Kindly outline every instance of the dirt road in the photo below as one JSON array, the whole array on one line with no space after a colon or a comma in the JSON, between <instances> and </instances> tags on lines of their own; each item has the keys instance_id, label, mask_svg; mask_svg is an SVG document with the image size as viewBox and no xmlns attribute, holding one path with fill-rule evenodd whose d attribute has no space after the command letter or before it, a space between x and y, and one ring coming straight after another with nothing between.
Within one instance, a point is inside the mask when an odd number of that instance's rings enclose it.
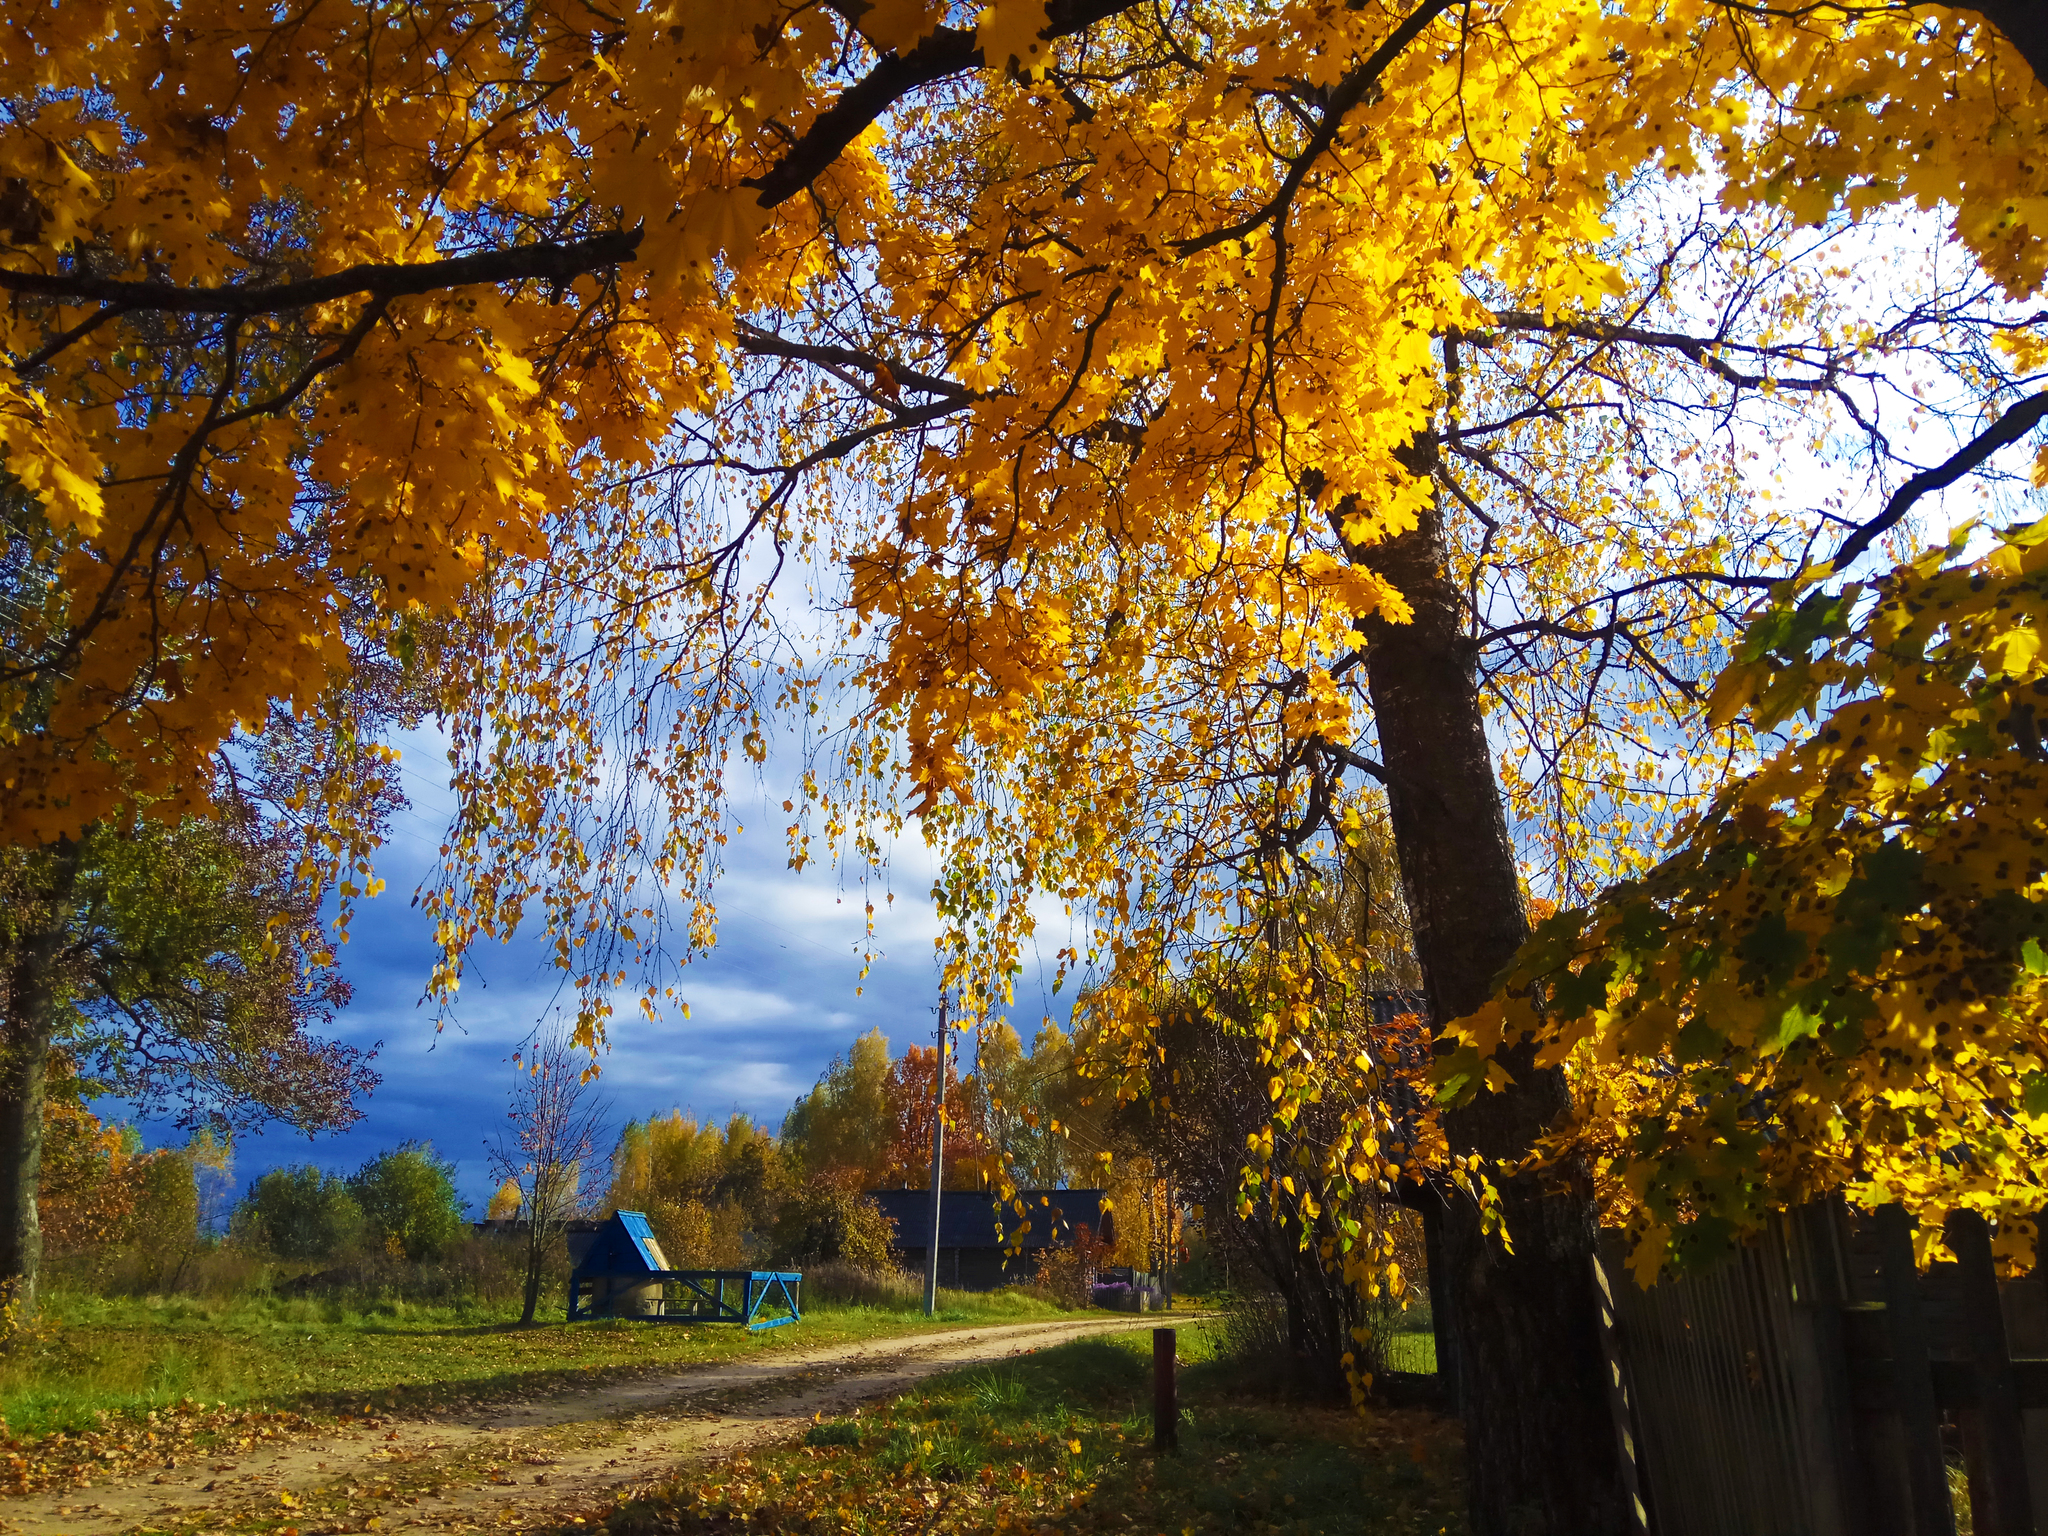
<instances>
[{"instance_id":1,"label":"dirt road","mask_svg":"<svg viewBox=\"0 0 2048 1536\"><path fill-rule=\"evenodd\" d=\"M725 1455L789 1434L816 1415L834 1415L938 1373L995 1361L1073 1339L1153 1324L1157 1318L1099 1315L1055 1322L976 1327L708 1365L571 1395L502 1400L464 1415L358 1420L309 1437L276 1441L149 1474L115 1477L69 1493L0 1498L0 1530L14 1536L116 1536L127 1531L224 1531L251 1521L288 1522L303 1536L348 1531L507 1529L546 1524L556 1512L584 1510L624 1487L647 1481L680 1463Z\"/></svg>"}]
</instances>

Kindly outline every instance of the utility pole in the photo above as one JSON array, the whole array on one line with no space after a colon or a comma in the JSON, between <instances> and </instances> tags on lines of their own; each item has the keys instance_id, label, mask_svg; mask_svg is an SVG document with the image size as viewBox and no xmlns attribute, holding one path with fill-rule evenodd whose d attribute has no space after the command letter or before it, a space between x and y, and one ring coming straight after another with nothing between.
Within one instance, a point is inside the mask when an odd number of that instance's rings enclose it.
<instances>
[{"instance_id":1,"label":"utility pole","mask_svg":"<svg viewBox=\"0 0 2048 1536\"><path fill-rule=\"evenodd\" d=\"M947 1000L942 990L939 1015L935 1069L934 1116L931 1159L931 1218L926 1268L925 1315L935 1315L938 1281L943 1142L944 1092L948 1050L948 1029Z\"/></svg>"}]
</instances>

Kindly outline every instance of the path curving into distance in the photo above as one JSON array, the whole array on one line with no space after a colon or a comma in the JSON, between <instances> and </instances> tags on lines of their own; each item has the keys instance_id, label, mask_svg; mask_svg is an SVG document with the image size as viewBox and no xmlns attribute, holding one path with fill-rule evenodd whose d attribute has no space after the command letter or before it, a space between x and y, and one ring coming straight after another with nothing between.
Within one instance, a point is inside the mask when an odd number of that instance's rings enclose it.
<instances>
[{"instance_id":1,"label":"path curving into distance","mask_svg":"<svg viewBox=\"0 0 2048 1536\"><path fill-rule=\"evenodd\" d=\"M815 1416L834 1416L940 1373L989 1364L1075 1339L1196 1319L1179 1314L1093 1316L1033 1323L980 1326L705 1364L570 1393L503 1398L467 1411L362 1421L161 1472L117 1476L81 1490L0 1497L0 1531L12 1536L118 1536L132 1532L222 1531L259 1519L298 1521L301 1532L503 1529L550 1522L556 1511L581 1511L684 1464L724 1456L791 1435Z\"/></svg>"}]
</instances>

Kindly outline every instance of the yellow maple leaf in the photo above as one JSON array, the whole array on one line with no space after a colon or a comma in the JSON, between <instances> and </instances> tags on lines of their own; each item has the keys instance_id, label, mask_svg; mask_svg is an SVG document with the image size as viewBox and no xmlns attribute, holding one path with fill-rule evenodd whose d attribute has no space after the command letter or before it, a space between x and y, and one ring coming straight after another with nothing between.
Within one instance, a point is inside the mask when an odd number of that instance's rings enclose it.
<instances>
[{"instance_id":1,"label":"yellow maple leaf","mask_svg":"<svg viewBox=\"0 0 2048 1536\"><path fill-rule=\"evenodd\" d=\"M1039 34L1049 21L1044 0L998 0L977 15L976 38L988 67L1003 70L1013 58L1021 72L1034 77L1050 62L1051 46Z\"/></svg>"},{"instance_id":2,"label":"yellow maple leaf","mask_svg":"<svg viewBox=\"0 0 2048 1536\"><path fill-rule=\"evenodd\" d=\"M926 0L875 0L860 17L859 28L863 35L881 52L907 53L940 22L944 13Z\"/></svg>"}]
</instances>

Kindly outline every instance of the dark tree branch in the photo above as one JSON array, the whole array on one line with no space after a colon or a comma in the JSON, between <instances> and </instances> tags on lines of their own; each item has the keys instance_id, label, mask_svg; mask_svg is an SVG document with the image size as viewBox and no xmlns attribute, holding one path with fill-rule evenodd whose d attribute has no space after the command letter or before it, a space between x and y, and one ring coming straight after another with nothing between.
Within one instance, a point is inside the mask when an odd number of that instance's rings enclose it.
<instances>
[{"instance_id":1,"label":"dark tree branch","mask_svg":"<svg viewBox=\"0 0 2048 1536\"><path fill-rule=\"evenodd\" d=\"M1575 621L1589 610L1620 602L1670 585L1723 587L1736 591L1769 591L1781 578L1737 575L1709 570L1692 570L1663 575L1605 592L1569 607L1556 615L1497 626L1482 626L1474 637L1476 645L1487 646L1535 634L1582 640L1595 638L1614 632L1616 624L1635 623L1634 618L1619 618L1598 629L1584 629Z\"/></svg>"},{"instance_id":2,"label":"dark tree branch","mask_svg":"<svg viewBox=\"0 0 2048 1536\"><path fill-rule=\"evenodd\" d=\"M1729 345L1716 338L1695 336L1595 320L1547 320L1540 313L1524 311L1501 311L1493 317L1502 330L1541 333L1603 343L1624 343L1674 351L1729 383L1744 388L1759 388L1768 383L1786 391L1827 392L1835 387L1832 369L1824 370L1819 378L1793 379L1741 372L1717 354ZM1792 361L1806 361L1793 355ZM1766 351L1769 356L1785 355Z\"/></svg>"},{"instance_id":3,"label":"dark tree branch","mask_svg":"<svg viewBox=\"0 0 2048 1536\"><path fill-rule=\"evenodd\" d=\"M387 301L379 297L366 307L351 327L330 350L309 361L294 380L279 392L221 417L210 430L217 431L260 416L276 414L292 405L323 374L348 361L387 311Z\"/></svg>"},{"instance_id":4,"label":"dark tree branch","mask_svg":"<svg viewBox=\"0 0 2048 1536\"><path fill-rule=\"evenodd\" d=\"M924 85L989 65L973 31L941 26L925 36L908 54L889 53L871 71L840 95L771 169L742 183L758 191L759 206L772 209L809 186L854 140L901 98ZM1047 42L1076 33L1099 21L1137 7L1143 0L1050 0L1046 7L1048 22L1037 35ZM868 9L864 5L834 7L853 20Z\"/></svg>"},{"instance_id":5,"label":"dark tree branch","mask_svg":"<svg viewBox=\"0 0 2048 1536\"><path fill-rule=\"evenodd\" d=\"M1942 463L1913 475L1890 497L1880 515L1859 526L1837 549L1829 564L1838 571L1865 552L1880 536L1901 521L1920 498L1953 484L1985 462L1996 451L2021 439L2048 415L2048 390L2014 405L1968 444Z\"/></svg>"},{"instance_id":6,"label":"dark tree branch","mask_svg":"<svg viewBox=\"0 0 2048 1536\"><path fill-rule=\"evenodd\" d=\"M874 353L839 346L795 342L742 321L735 329L741 351L749 354L852 367L875 377L885 369L900 387L963 403L976 399L976 394L957 382L889 361Z\"/></svg>"},{"instance_id":7,"label":"dark tree branch","mask_svg":"<svg viewBox=\"0 0 2048 1536\"><path fill-rule=\"evenodd\" d=\"M61 333L36 351L14 365L17 375L26 376L50 361L104 323L126 311L126 306L106 305L75 326Z\"/></svg>"},{"instance_id":8,"label":"dark tree branch","mask_svg":"<svg viewBox=\"0 0 2048 1536\"><path fill-rule=\"evenodd\" d=\"M559 283L633 259L642 235L637 230L610 232L574 242L544 242L425 263L361 264L338 272L296 282L210 288L99 278L83 273L49 273L0 270L0 291L74 302L98 302L121 312L146 311L240 317L295 310L360 294L384 300L470 285L541 279ZM105 316L104 312L74 332L79 336ZM46 361L47 346L33 358Z\"/></svg>"},{"instance_id":9,"label":"dark tree branch","mask_svg":"<svg viewBox=\"0 0 2048 1536\"><path fill-rule=\"evenodd\" d=\"M1386 783L1386 772L1383 765L1358 753L1343 745L1319 736L1314 739L1314 747L1343 767L1360 771L1382 783Z\"/></svg>"},{"instance_id":10,"label":"dark tree branch","mask_svg":"<svg viewBox=\"0 0 2048 1536\"><path fill-rule=\"evenodd\" d=\"M1371 93L1392 63L1425 28L1454 4L1456 0L1426 0L1365 61L1347 73L1331 92L1319 127L1299 156L1292 160L1289 173L1271 199L1253 214L1237 223L1176 243L1177 252L1184 257L1243 236L1273 220L1283 218L1314 164L1330 149L1345 116Z\"/></svg>"}]
</instances>

